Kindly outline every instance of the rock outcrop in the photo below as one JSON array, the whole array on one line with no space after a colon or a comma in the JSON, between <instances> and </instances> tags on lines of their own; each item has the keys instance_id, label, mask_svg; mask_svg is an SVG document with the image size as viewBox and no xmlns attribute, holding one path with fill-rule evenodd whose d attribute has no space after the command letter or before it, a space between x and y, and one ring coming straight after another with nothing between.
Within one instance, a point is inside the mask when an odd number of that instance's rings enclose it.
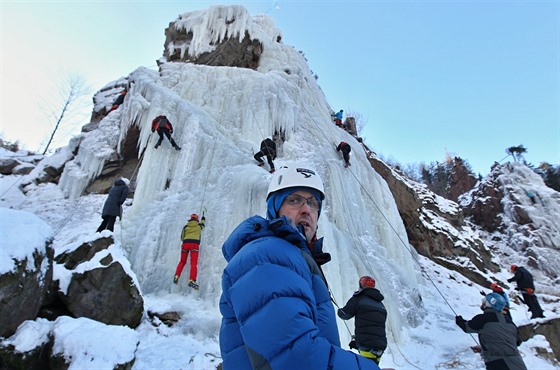
<instances>
[{"instance_id":1,"label":"rock outcrop","mask_svg":"<svg viewBox=\"0 0 560 370\"><path fill-rule=\"evenodd\" d=\"M56 256L55 261L72 276L66 290L62 287L58 294L61 300L74 317L86 317L110 325L126 325L134 329L140 324L143 314L143 299L133 277L128 273L117 257L122 256L113 256L114 253L120 254L114 247L112 238L103 237L81 245L73 250ZM86 264L92 267L85 268Z\"/></svg>"},{"instance_id":2,"label":"rock outcrop","mask_svg":"<svg viewBox=\"0 0 560 370\"><path fill-rule=\"evenodd\" d=\"M490 251L486 249L483 242L476 236L464 219L462 211L456 203L443 198L428 190L426 186L414 182L391 168L366 148L372 166L387 182L392 192L407 232L409 242L418 252L445 267L459 272L469 279L479 284L486 286L490 284L486 277L489 272L495 272L499 269L492 260Z\"/></svg>"},{"instance_id":3,"label":"rock outcrop","mask_svg":"<svg viewBox=\"0 0 560 370\"><path fill-rule=\"evenodd\" d=\"M483 229L489 234L493 233L492 240L497 245L513 249L524 254L526 258L525 262L519 261L515 263L525 263L529 266L540 270L551 279L556 279L560 276L555 266L560 266L560 222L560 193L546 186L541 177L523 163L508 163L501 165L494 165L491 172L481 181L475 189L461 197L460 203L468 219Z\"/></svg>"},{"instance_id":4,"label":"rock outcrop","mask_svg":"<svg viewBox=\"0 0 560 370\"><path fill-rule=\"evenodd\" d=\"M5 337L12 335L20 324L27 320L33 320L37 315L42 305L52 280L53 272L53 250L50 245L50 240L42 250L35 250L32 261L26 258L20 261L14 261L14 270L0 275L0 336Z\"/></svg>"},{"instance_id":5,"label":"rock outcrop","mask_svg":"<svg viewBox=\"0 0 560 370\"><path fill-rule=\"evenodd\" d=\"M211 66L221 66L247 68L256 70L259 65L260 59L263 52L263 43L258 36L252 35L247 30L240 34L239 29L243 28L249 15L244 9L238 7L237 12L231 12L229 7L215 6L208 11L212 13L211 17L215 24L206 24L192 13L180 15L178 19L171 23L165 31L164 60L159 62L186 62ZM212 44L201 46L192 31L196 27L198 37L204 37L207 33L212 35ZM280 42L282 36L278 35L275 41Z\"/></svg>"}]
</instances>

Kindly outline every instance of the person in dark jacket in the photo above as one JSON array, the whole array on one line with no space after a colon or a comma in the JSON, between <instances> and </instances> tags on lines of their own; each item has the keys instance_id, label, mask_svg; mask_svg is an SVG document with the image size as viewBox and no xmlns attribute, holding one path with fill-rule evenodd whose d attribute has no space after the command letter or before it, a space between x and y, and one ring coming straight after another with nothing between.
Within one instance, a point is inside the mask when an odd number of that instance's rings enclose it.
<instances>
[{"instance_id":1,"label":"person in dark jacket","mask_svg":"<svg viewBox=\"0 0 560 370\"><path fill-rule=\"evenodd\" d=\"M179 147L171 136L173 132L173 127L171 123L168 118L164 115L158 115L152 122L152 133L157 130L159 137L159 139L154 148L157 149L161 144L165 135L176 150L181 150L181 148Z\"/></svg>"},{"instance_id":2,"label":"person in dark jacket","mask_svg":"<svg viewBox=\"0 0 560 370\"><path fill-rule=\"evenodd\" d=\"M272 139L267 138L261 142L260 147L260 151L255 154L254 157L258 162L258 166L264 166L264 162L262 157L266 155L268 163L270 167L270 173L275 173L275 167L272 159L276 159L276 145Z\"/></svg>"},{"instance_id":3,"label":"person in dark jacket","mask_svg":"<svg viewBox=\"0 0 560 370\"><path fill-rule=\"evenodd\" d=\"M512 322L511 318L503 315L502 312L505 306L505 301L502 296L496 293L490 293L483 299L481 307L484 313L474 316L471 320L467 321L460 315L455 317L456 324L466 333L478 333L481 350L482 358L485 363L487 370L527 370L517 348L522 342L516 325Z\"/></svg>"},{"instance_id":4,"label":"person in dark jacket","mask_svg":"<svg viewBox=\"0 0 560 370\"><path fill-rule=\"evenodd\" d=\"M122 218L122 205L126 199L129 191L128 184L129 186L129 180L125 178L121 178L116 181L109 191L109 195L104 204L102 212L102 217L103 221L99 227L98 226L97 233L107 229L114 232L114 225L117 217Z\"/></svg>"},{"instance_id":5,"label":"person in dark jacket","mask_svg":"<svg viewBox=\"0 0 560 370\"><path fill-rule=\"evenodd\" d=\"M181 238L182 242L181 249L181 256L180 261L177 266L173 282L177 284L187 260L189 251L191 255L190 262L190 272L188 286L198 290L199 286L197 282L197 269L198 257L201 235L202 231L205 226L205 218L204 214L199 222L199 215L195 213L190 216L190 217L187 223L182 229Z\"/></svg>"},{"instance_id":6,"label":"person in dark jacket","mask_svg":"<svg viewBox=\"0 0 560 370\"><path fill-rule=\"evenodd\" d=\"M220 300L220 309L222 320L219 337L221 355L223 359L223 369L290 369L379 370L377 365L361 356L341 348L335 314L326 283L312 255L312 250L317 250L309 244L316 243L317 222L320 216L324 193L323 183L315 171L305 166L291 165L280 167L271 179L267 195L267 217L253 216L242 222L225 241L222 251L227 263L222 276L222 294Z\"/></svg>"},{"instance_id":7,"label":"person in dark jacket","mask_svg":"<svg viewBox=\"0 0 560 370\"><path fill-rule=\"evenodd\" d=\"M515 275L506 281L511 282L515 281L518 284L516 289L522 292L524 302L528 307L529 310L532 314L531 319L538 318L544 318L543 310L542 309L535 294L535 288L532 275L528 270L523 267L515 265L511 265L511 271Z\"/></svg>"},{"instance_id":8,"label":"person in dark jacket","mask_svg":"<svg viewBox=\"0 0 560 370\"><path fill-rule=\"evenodd\" d=\"M361 355L374 361L378 365L382 355L387 347L387 340L385 326L387 316L387 312L382 302L384 298L380 291L375 288L375 280L369 276L364 276L359 279L359 290L354 293L343 308L339 308L337 312L338 316L345 321L355 317L355 340L351 341L349 346L358 350Z\"/></svg>"},{"instance_id":9,"label":"person in dark jacket","mask_svg":"<svg viewBox=\"0 0 560 370\"><path fill-rule=\"evenodd\" d=\"M124 102L124 98L127 92L126 89L124 90L122 90L118 97L116 99L113 103L111 108L108 113L109 113L115 110Z\"/></svg>"},{"instance_id":10,"label":"person in dark jacket","mask_svg":"<svg viewBox=\"0 0 560 370\"><path fill-rule=\"evenodd\" d=\"M347 167L351 165L349 161L349 155L351 151L351 148L349 144L345 142L340 142L336 149L338 151L342 151L343 156L345 163L345 165L343 166Z\"/></svg>"}]
</instances>

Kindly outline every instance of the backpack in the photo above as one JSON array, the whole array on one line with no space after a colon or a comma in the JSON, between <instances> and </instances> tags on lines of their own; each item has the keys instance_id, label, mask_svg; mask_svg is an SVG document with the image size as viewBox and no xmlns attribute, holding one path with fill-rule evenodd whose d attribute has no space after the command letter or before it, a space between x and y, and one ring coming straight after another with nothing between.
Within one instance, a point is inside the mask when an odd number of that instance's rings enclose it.
<instances>
[{"instance_id":1,"label":"backpack","mask_svg":"<svg viewBox=\"0 0 560 370\"><path fill-rule=\"evenodd\" d=\"M167 126L169 122L166 116L160 116L158 122L159 123L158 128L160 129L167 128Z\"/></svg>"},{"instance_id":2,"label":"backpack","mask_svg":"<svg viewBox=\"0 0 560 370\"><path fill-rule=\"evenodd\" d=\"M276 153L276 144L269 137L261 142L261 152L266 155L273 155L273 157Z\"/></svg>"}]
</instances>

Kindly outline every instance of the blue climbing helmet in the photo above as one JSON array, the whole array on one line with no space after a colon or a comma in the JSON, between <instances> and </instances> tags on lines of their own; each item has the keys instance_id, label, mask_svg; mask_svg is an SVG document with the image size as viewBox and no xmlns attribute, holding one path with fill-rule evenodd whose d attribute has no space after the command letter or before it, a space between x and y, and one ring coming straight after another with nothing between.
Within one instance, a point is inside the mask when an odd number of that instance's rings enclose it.
<instances>
[{"instance_id":1,"label":"blue climbing helmet","mask_svg":"<svg viewBox=\"0 0 560 370\"><path fill-rule=\"evenodd\" d=\"M499 294L494 292L487 295L486 296L484 300L485 302L485 307L492 308L496 310L501 312L505 307L506 306L506 302L504 298Z\"/></svg>"}]
</instances>

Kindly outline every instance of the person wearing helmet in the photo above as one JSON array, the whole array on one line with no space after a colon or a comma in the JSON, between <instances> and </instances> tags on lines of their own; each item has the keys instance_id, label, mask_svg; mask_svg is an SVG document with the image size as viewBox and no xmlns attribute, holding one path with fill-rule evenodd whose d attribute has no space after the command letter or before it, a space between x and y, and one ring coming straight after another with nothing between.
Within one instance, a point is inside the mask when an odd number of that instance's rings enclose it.
<instances>
[{"instance_id":1,"label":"person wearing helmet","mask_svg":"<svg viewBox=\"0 0 560 370\"><path fill-rule=\"evenodd\" d=\"M271 138L267 138L261 142L260 147L260 151L255 154L254 157L257 161L259 166L264 166L264 162L262 157L266 155L268 163L270 167L270 173L275 173L275 167L272 159L276 159L276 144Z\"/></svg>"},{"instance_id":2,"label":"person wearing helmet","mask_svg":"<svg viewBox=\"0 0 560 370\"><path fill-rule=\"evenodd\" d=\"M351 165L349 161L349 155L351 151L351 147L348 143L344 142L340 142L336 149L338 151L342 151L345 164L344 166L345 168Z\"/></svg>"},{"instance_id":3,"label":"person wearing helmet","mask_svg":"<svg viewBox=\"0 0 560 370\"><path fill-rule=\"evenodd\" d=\"M506 303L502 313L507 316L510 316L511 319L510 307L510 303L509 298L506 292L496 283L491 283L490 286L491 291L500 295L504 298L505 302ZM488 294L483 291L480 291L480 294L485 297Z\"/></svg>"},{"instance_id":4,"label":"person wearing helmet","mask_svg":"<svg viewBox=\"0 0 560 370\"><path fill-rule=\"evenodd\" d=\"M176 269L175 275L173 280L174 284L177 284L187 260L190 251L190 271L188 285L196 290L200 289L197 283L197 268L199 248L202 230L205 228L205 216L203 215L199 222L199 214L193 213L182 230L181 237L182 242L181 249L181 257Z\"/></svg>"},{"instance_id":5,"label":"person wearing helmet","mask_svg":"<svg viewBox=\"0 0 560 370\"><path fill-rule=\"evenodd\" d=\"M343 308L339 308L337 312L338 316L345 321L355 317L355 334L349 346L358 350L361 355L372 360L378 365L381 357L387 346L387 340L385 326L386 324L387 312L382 302L384 297L379 290L375 288L376 281L371 276L364 276L359 279L359 290L354 293Z\"/></svg>"},{"instance_id":6,"label":"person wearing helmet","mask_svg":"<svg viewBox=\"0 0 560 370\"><path fill-rule=\"evenodd\" d=\"M379 369L375 363L341 348L335 315L326 282L312 255L316 239L317 226L325 196L322 180L315 170L303 165L289 165L280 167L274 174L268 187L266 218L256 215L247 219L237 226L222 246L222 251L227 263L222 276L222 293L220 299L220 310L222 317L219 339L224 369L245 369L258 368L281 369Z\"/></svg>"},{"instance_id":7,"label":"person wearing helmet","mask_svg":"<svg viewBox=\"0 0 560 370\"><path fill-rule=\"evenodd\" d=\"M340 111L335 114L333 114L330 116L334 119L335 123L338 127L342 127L343 112L342 108Z\"/></svg>"},{"instance_id":8,"label":"person wearing helmet","mask_svg":"<svg viewBox=\"0 0 560 370\"><path fill-rule=\"evenodd\" d=\"M124 88L119 95L113 103L111 109L107 112L109 113L115 110L124 102L124 98L127 92L126 88L125 90Z\"/></svg>"},{"instance_id":9,"label":"person wearing helmet","mask_svg":"<svg viewBox=\"0 0 560 370\"><path fill-rule=\"evenodd\" d=\"M527 370L527 369L517 349L522 342L517 327L509 317L502 314L506 302L500 294L492 292L487 295L482 301L481 306L483 313L475 316L469 321L465 320L461 315L455 317L456 324L466 333L478 333L479 340L482 358L485 363L487 370L492 370L496 369L505 370Z\"/></svg>"},{"instance_id":10,"label":"person wearing helmet","mask_svg":"<svg viewBox=\"0 0 560 370\"><path fill-rule=\"evenodd\" d=\"M130 182L127 178L122 177L114 182L114 184L110 189L102 211L102 218L103 220L96 232L100 232L106 229L110 230L112 233L114 230L114 226L117 217L122 218L122 205L126 199L130 188L128 186Z\"/></svg>"},{"instance_id":11,"label":"person wearing helmet","mask_svg":"<svg viewBox=\"0 0 560 370\"><path fill-rule=\"evenodd\" d=\"M526 305L531 313L531 319L539 318L543 318L545 317L542 309L535 294L535 288L532 275L528 270L522 267L516 265L512 265L510 269L514 276L507 280L509 282L513 282L515 281L517 285L516 290L521 291L523 296L523 300Z\"/></svg>"}]
</instances>

